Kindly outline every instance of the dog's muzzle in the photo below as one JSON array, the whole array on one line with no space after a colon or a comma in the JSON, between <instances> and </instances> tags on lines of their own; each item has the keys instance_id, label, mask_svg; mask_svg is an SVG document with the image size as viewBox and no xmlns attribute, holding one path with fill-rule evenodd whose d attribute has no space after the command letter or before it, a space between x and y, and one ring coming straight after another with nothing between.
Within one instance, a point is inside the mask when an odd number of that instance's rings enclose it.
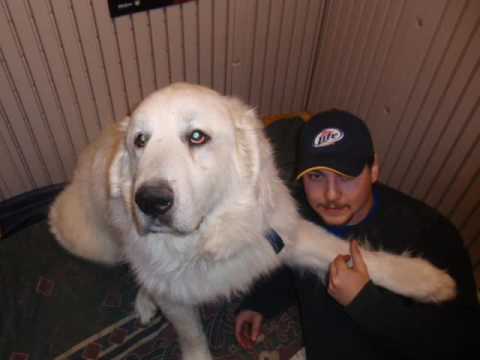
<instances>
[{"instance_id":1,"label":"dog's muzzle","mask_svg":"<svg viewBox=\"0 0 480 360\"><path fill-rule=\"evenodd\" d=\"M135 193L135 201L140 210L146 215L152 218L157 219L163 222L168 222L169 218L168 214L174 203L174 192L167 182L161 181L163 182L156 182L153 184L145 184L140 186Z\"/></svg>"}]
</instances>

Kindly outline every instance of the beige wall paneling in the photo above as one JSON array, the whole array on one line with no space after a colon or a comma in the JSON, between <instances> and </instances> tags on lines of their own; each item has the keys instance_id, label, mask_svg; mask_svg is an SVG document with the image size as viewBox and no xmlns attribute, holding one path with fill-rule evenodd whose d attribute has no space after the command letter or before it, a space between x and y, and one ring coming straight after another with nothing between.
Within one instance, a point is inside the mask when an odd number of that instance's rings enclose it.
<instances>
[{"instance_id":1,"label":"beige wall paneling","mask_svg":"<svg viewBox=\"0 0 480 360\"><path fill-rule=\"evenodd\" d=\"M29 2L38 32L46 62L46 66L51 77L52 95L51 100L56 101L56 107L47 110L47 117L50 122L56 122L57 129L54 133L59 141L60 154L65 158L64 164L67 174L67 178L71 175L76 158L87 143L87 135L82 120L72 81L54 14L49 2L44 0ZM73 145L73 151L70 149ZM43 93L43 86L41 90Z\"/></svg>"},{"instance_id":2,"label":"beige wall paneling","mask_svg":"<svg viewBox=\"0 0 480 360\"><path fill-rule=\"evenodd\" d=\"M125 89L128 107L128 114L132 111L142 98L142 93L140 79L138 59L136 55L136 48L135 39L133 31L133 23L132 16L121 16L113 20L115 28L119 50L123 81L125 85Z\"/></svg>"},{"instance_id":3,"label":"beige wall paneling","mask_svg":"<svg viewBox=\"0 0 480 360\"><path fill-rule=\"evenodd\" d=\"M21 154L18 150L19 146L16 142L16 138L12 132L11 127L6 116L1 103L0 104L0 165L1 163L0 182L1 198L2 200L18 194L31 188L34 183L28 170L25 168L24 161L21 157Z\"/></svg>"},{"instance_id":4,"label":"beige wall paneling","mask_svg":"<svg viewBox=\"0 0 480 360\"><path fill-rule=\"evenodd\" d=\"M230 75L227 81L231 94L240 98L247 103L249 102L249 96L253 55L253 50L256 21L256 0L247 0L243 1L234 1L231 6L232 20L230 25L231 29L231 57L230 61L231 67Z\"/></svg>"},{"instance_id":5,"label":"beige wall paneling","mask_svg":"<svg viewBox=\"0 0 480 360\"><path fill-rule=\"evenodd\" d=\"M329 70L325 75L322 85L323 104L339 104L338 93L344 93L344 86L342 74L346 73L348 68L348 60L351 56L352 51L352 47L356 42L356 38L359 34L358 27L361 19L362 20L366 5L364 1L339 0L332 3L332 15L335 28L335 31L331 33L330 55L326 64Z\"/></svg>"},{"instance_id":6,"label":"beige wall paneling","mask_svg":"<svg viewBox=\"0 0 480 360\"><path fill-rule=\"evenodd\" d=\"M250 103L256 107L261 115L267 115L298 111L304 111L313 67L313 58L316 52L320 28L320 24L324 7L324 1L265 1L257 2L256 9L254 44L250 90Z\"/></svg>"},{"instance_id":7,"label":"beige wall paneling","mask_svg":"<svg viewBox=\"0 0 480 360\"><path fill-rule=\"evenodd\" d=\"M447 136L443 141L448 141L450 136L450 131L455 131L455 123L452 124L452 117L463 123L466 119L466 114L471 111L478 98L478 77L473 76L478 72L480 48L480 32L477 24L474 37L469 39L467 47L462 50L462 54L459 62L455 64L455 69L451 76L447 79L446 87L442 88L442 92L438 102L433 110L429 123L428 132L425 133L421 143L416 152L415 159L402 183L401 188L407 191L411 191L417 196L424 196L423 189L431 185L431 181L435 171L434 165L438 166L437 158L440 158L442 153L438 148L438 144L442 137ZM427 184L420 184L421 177L427 177ZM463 112L456 119L457 111ZM480 12L477 12L477 20L480 16Z\"/></svg>"},{"instance_id":8,"label":"beige wall paneling","mask_svg":"<svg viewBox=\"0 0 480 360\"><path fill-rule=\"evenodd\" d=\"M155 71L154 58L152 46L152 41L150 25L150 17L148 12L140 12L132 15L132 29L134 38L135 50L135 55L137 60L139 81L140 83L140 92L142 100L156 89L155 78Z\"/></svg>"},{"instance_id":9,"label":"beige wall paneling","mask_svg":"<svg viewBox=\"0 0 480 360\"><path fill-rule=\"evenodd\" d=\"M227 29L226 45L225 49L226 51L225 60L226 58L225 75L225 85L223 93L231 97L233 89L232 88L233 70L235 66L234 61L234 50L236 46L235 41L236 39L238 42L238 37L235 36L235 26L237 11L237 4L236 0L229 0L227 5L227 18L226 31Z\"/></svg>"},{"instance_id":10,"label":"beige wall paneling","mask_svg":"<svg viewBox=\"0 0 480 360\"><path fill-rule=\"evenodd\" d=\"M7 77L7 72L6 63L3 57L3 53L0 53L0 82L2 85L0 88L0 138L2 145L2 150L0 153L0 158L2 166L1 171L1 176L8 190L4 191L4 196L12 196L37 186L35 175L40 176L46 181L46 176L45 169L40 166L38 155L36 148L37 144L33 144L34 140L32 142L30 131L26 126L24 118L20 112L17 101L13 94L15 90L11 87L11 83ZM36 160L32 167L28 163L28 158Z\"/></svg>"},{"instance_id":11,"label":"beige wall paneling","mask_svg":"<svg viewBox=\"0 0 480 360\"><path fill-rule=\"evenodd\" d=\"M453 35L461 20L462 14L464 14L466 9L467 1L449 1L442 17L437 26L436 33L431 43L417 76L414 89L410 93L409 99L395 130L395 135L389 145L384 155L382 174L382 178L387 182L398 186L406 168L399 163L405 164L414 157L415 150L415 146L407 146L410 137L412 136L420 113L420 109L424 106L427 96L429 96L434 80L438 74L452 40Z\"/></svg>"},{"instance_id":12,"label":"beige wall paneling","mask_svg":"<svg viewBox=\"0 0 480 360\"><path fill-rule=\"evenodd\" d=\"M450 20L442 25L452 29L450 34L444 34L439 31L443 36L435 41L435 51L430 55L436 59L428 62L434 66L435 70L429 77L423 80L428 83L427 91L420 95L421 101L413 116L415 121L409 126L405 125L408 129L407 135L397 151L399 158L395 161L395 165L389 177L389 183L405 191L413 191L416 176L421 169L418 165L425 166L425 162L418 156L424 156L429 153L421 153L421 151L427 151L434 138L433 132L437 132L442 125L438 121L445 121L445 117L452 109L462 89L450 86L457 79L456 75L460 65L464 60L466 51L473 37L480 10L480 2L470 0L461 11L461 15L455 19L454 26ZM458 14L458 7L452 7L452 3L457 3L458 6L463 5L459 2L448 2L449 6L445 19L449 19L452 11ZM440 47L441 51L438 55L436 46ZM445 50L441 49L446 45Z\"/></svg>"},{"instance_id":13,"label":"beige wall paneling","mask_svg":"<svg viewBox=\"0 0 480 360\"><path fill-rule=\"evenodd\" d=\"M350 53L345 55L348 60L346 66L345 76L342 81L337 83L337 92L334 101L341 109L349 108L353 110L358 104L363 86L367 81L371 63L375 52L368 49L376 48L371 44L377 44L382 32L377 29L382 29L385 24L388 7L388 3L381 0L365 0L359 4L359 8L356 11L361 20L355 30L355 34Z\"/></svg>"},{"instance_id":14,"label":"beige wall paneling","mask_svg":"<svg viewBox=\"0 0 480 360\"><path fill-rule=\"evenodd\" d=\"M92 87L83 51L76 18L70 1L60 0L50 0L51 2L55 21L61 40L61 44L68 66L73 85L75 97L75 101L78 102L78 110L82 119L83 125L86 131L87 138L87 142L90 142L97 137L100 130L101 123L92 92ZM77 134L72 134L72 136L77 136Z\"/></svg>"},{"instance_id":15,"label":"beige wall paneling","mask_svg":"<svg viewBox=\"0 0 480 360\"><path fill-rule=\"evenodd\" d=\"M321 0L311 1L297 1L297 13L299 16L295 22L295 29L301 29L294 38L294 42L299 41L301 45L300 50L291 53L291 59L297 59L298 63L293 62L289 67L289 73L286 78L294 78L295 84L293 88L288 87L283 97L286 108L282 108L282 112L286 112L305 111L309 96L312 82L312 75L314 71L318 49L321 37L322 23L324 21L325 5L325 1ZM306 9L306 19L301 18L304 9ZM289 98L294 101L289 102Z\"/></svg>"},{"instance_id":16,"label":"beige wall paneling","mask_svg":"<svg viewBox=\"0 0 480 360\"><path fill-rule=\"evenodd\" d=\"M91 2L79 1L72 1L72 8L80 39L80 43L86 66L88 79L90 86L90 95L93 99L96 112L100 127L103 128L111 124L114 119L114 113L108 86L107 75L98 35L97 27Z\"/></svg>"},{"instance_id":17,"label":"beige wall paneling","mask_svg":"<svg viewBox=\"0 0 480 360\"><path fill-rule=\"evenodd\" d=\"M388 12L382 22L381 32L378 43L375 44L375 48L369 48L368 51L374 51L373 61L369 70L366 81L360 92L359 97L358 108L354 111L370 123L371 119L375 119L370 113L378 94L379 96L386 96L382 91L382 85L387 86L392 85L383 80L382 77L390 75L385 69L389 62L394 60L400 54L394 54L397 56L389 56L397 36L401 36L401 30L399 31L401 20L406 8L411 2L405 1L391 0L388 6ZM372 136L375 137L375 127L371 123ZM385 110L388 108L384 107L381 109Z\"/></svg>"},{"instance_id":18,"label":"beige wall paneling","mask_svg":"<svg viewBox=\"0 0 480 360\"><path fill-rule=\"evenodd\" d=\"M259 113L261 111L260 107L261 103L263 76L266 58L266 51L270 6L271 0L265 0L263 1L257 1L255 12L255 31L253 55L251 79L250 80L250 92L249 104L255 107Z\"/></svg>"},{"instance_id":19,"label":"beige wall paneling","mask_svg":"<svg viewBox=\"0 0 480 360\"><path fill-rule=\"evenodd\" d=\"M51 140L50 130L46 122L44 110L40 106L39 96L32 77L32 71L37 68L31 68L32 53L36 46L27 55L23 50L21 41L31 41L31 32L25 9L19 14L12 15L11 4L2 1L0 11L0 28L2 52L2 68L0 73L2 104L8 123L13 131L17 144L21 146L25 160L29 165L29 170L32 175L35 186L43 186L63 177L63 169L57 152L56 145ZM19 25L23 25L24 29L19 29ZM51 164L46 163L51 160Z\"/></svg>"},{"instance_id":20,"label":"beige wall paneling","mask_svg":"<svg viewBox=\"0 0 480 360\"><path fill-rule=\"evenodd\" d=\"M365 98L366 90L374 87L378 78L385 52L384 37L392 37L392 25L396 24L402 3L398 2L392 5L391 1L384 1L380 0L376 2L368 1L366 13L371 13L370 17L366 17L366 23L359 27L359 39L365 38L365 44L360 41L356 44L354 52L361 52L360 60L358 67L353 77L352 84L345 85L348 95L346 102L345 108L356 113L360 113L360 107ZM389 14L392 8L395 16L393 17Z\"/></svg>"},{"instance_id":21,"label":"beige wall paneling","mask_svg":"<svg viewBox=\"0 0 480 360\"><path fill-rule=\"evenodd\" d=\"M479 142L480 134L480 72L477 66L475 77L474 75L466 86L465 91L448 118L441 135L437 138L429 158L425 161L428 165L420 175L414 193L416 197L423 199L430 204L437 206L442 202L444 210L449 207L444 206L453 200L447 198L458 179L458 175L467 172L471 178L480 167L480 146ZM465 186L467 179L461 179L461 186ZM477 58L480 59L480 50Z\"/></svg>"},{"instance_id":22,"label":"beige wall paneling","mask_svg":"<svg viewBox=\"0 0 480 360\"><path fill-rule=\"evenodd\" d=\"M289 43L283 46L289 48L285 61L286 67L283 73L278 75L284 79L283 88L279 90L277 95L274 99L274 109L278 109L277 113L285 113L293 111L304 111L305 109L302 100L304 100L305 92L300 89L307 89L308 82L299 74L311 70L312 63L309 64L310 70L305 66L308 55L303 56L302 51L309 45L310 54L315 53L317 46L316 37L312 42L312 35L318 35L314 33L320 27L321 14L317 11L309 9L309 4L316 6L323 6L323 1L311 2L307 0L294 1L295 7L289 11L293 14L292 21L293 21ZM315 14L319 16L313 23L315 31L308 31L312 28L307 26L312 24L308 20L314 17L309 15ZM294 101L297 96L297 102Z\"/></svg>"},{"instance_id":23,"label":"beige wall paneling","mask_svg":"<svg viewBox=\"0 0 480 360\"><path fill-rule=\"evenodd\" d=\"M71 172L72 169L70 165L75 159L75 154L65 126L61 110L57 98L54 85L43 45L38 35L39 33L38 23L33 16L29 2L10 1L5 5L15 25L12 29L23 58L23 69L18 66L12 74L14 81L18 84L15 79L18 75L23 78L22 89L17 89L24 107L25 115L39 146L39 150L50 177L51 181L58 183L65 180L66 172ZM4 54L8 63L11 55L7 50ZM23 74L19 73L24 70Z\"/></svg>"},{"instance_id":24,"label":"beige wall paneling","mask_svg":"<svg viewBox=\"0 0 480 360\"><path fill-rule=\"evenodd\" d=\"M227 47L228 35L229 10L230 0L223 1L213 1L212 6L213 13L212 15L213 33L212 76L213 74L212 85L213 89L221 93L226 93L226 72L229 71L229 66L227 66Z\"/></svg>"},{"instance_id":25,"label":"beige wall paneling","mask_svg":"<svg viewBox=\"0 0 480 360\"><path fill-rule=\"evenodd\" d=\"M208 87L212 87L213 79L213 71L212 66L213 62L212 58L213 54L213 0L199 0L198 5L198 13L199 59L199 83Z\"/></svg>"},{"instance_id":26,"label":"beige wall paneling","mask_svg":"<svg viewBox=\"0 0 480 360\"><path fill-rule=\"evenodd\" d=\"M128 105L120 59L118 41L114 24L110 16L106 1L92 1L91 4L93 8L93 16L97 30L97 34L105 73L106 81L108 88L108 92L113 110L113 120L117 121L124 117L128 112Z\"/></svg>"},{"instance_id":27,"label":"beige wall paneling","mask_svg":"<svg viewBox=\"0 0 480 360\"><path fill-rule=\"evenodd\" d=\"M309 100L309 111L316 111L324 110L335 107L345 109L363 116L367 111L378 85L388 50L388 46L391 42L400 16L404 6L404 1L370 1L366 3L349 0L329 2L322 34L321 47L317 57L316 72L313 80L312 93ZM366 39L365 42L357 41L352 52L362 53L360 62L352 84L339 85L349 94L348 98L340 103L329 102L329 95L328 91L336 81L333 76L343 50L341 44L345 34L342 30L344 25L353 22L343 12L344 8L349 9L350 17L356 18L359 12L364 12L371 15L365 17L365 21L358 29L358 39ZM353 5L355 9L350 9Z\"/></svg>"},{"instance_id":28,"label":"beige wall paneling","mask_svg":"<svg viewBox=\"0 0 480 360\"><path fill-rule=\"evenodd\" d=\"M339 108L343 103L344 105L348 87L351 79L347 77L347 73L353 70L359 59L353 56L362 53L355 47L359 45L359 40L360 36L365 34L365 31L360 31L360 27L362 23L368 23L375 11L375 4L370 4L365 1L355 2L348 1L343 3L342 12L341 27L342 31L339 32L336 47L340 52L335 58L335 65L333 69L332 76L334 80L329 83L326 92L327 95L326 102L331 103L338 104Z\"/></svg>"},{"instance_id":29,"label":"beige wall paneling","mask_svg":"<svg viewBox=\"0 0 480 360\"><path fill-rule=\"evenodd\" d=\"M167 37L169 53L170 73L171 74L170 78L171 82L185 81L185 65L182 22L181 17L181 6L170 6L165 9L166 11Z\"/></svg>"},{"instance_id":30,"label":"beige wall paneling","mask_svg":"<svg viewBox=\"0 0 480 360\"><path fill-rule=\"evenodd\" d=\"M323 100L325 96L325 91L324 91L326 80L328 73L326 70L330 63L331 54L334 50L334 42L331 40L334 35L336 28L337 19L338 7L339 2L335 2L327 1L326 3L321 32L319 40L319 49L316 60L315 58L313 77L310 82L312 82L310 96L308 100L308 110L312 112L318 112L326 109L322 107Z\"/></svg>"},{"instance_id":31,"label":"beige wall paneling","mask_svg":"<svg viewBox=\"0 0 480 360\"><path fill-rule=\"evenodd\" d=\"M199 83L199 45L198 9L198 5L196 1L192 1L180 5L182 11L183 31L183 36L185 56L185 81L192 83Z\"/></svg>"},{"instance_id":32,"label":"beige wall paneling","mask_svg":"<svg viewBox=\"0 0 480 360\"><path fill-rule=\"evenodd\" d=\"M412 90L415 85L416 77L421 67L423 60L431 42L446 5L446 1L430 0L422 1L407 1L404 7L395 32L395 36L388 42L391 42L386 63L382 70L382 76L371 103L364 113L370 124L377 151L379 153L381 162L383 163L383 157L400 121L403 110L407 104Z\"/></svg>"},{"instance_id":33,"label":"beige wall paneling","mask_svg":"<svg viewBox=\"0 0 480 360\"><path fill-rule=\"evenodd\" d=\"M274 73L273 80L272 90L270 93L270 114L280 113L282 108L284 90L286 85L287 71L289 67L296 68L298 67L298 58L292 60L290 56L292 50L294 30L297 9L299 4L291 0L285 0L283 5L281 22L279 32L280 37L275 57L277 62Z\"/></svg>"},{"instance_id":34,"label":"beige wall paneling","mask_svg":"<svg viewBox=\"0 0 480 360\"><path fill-rule=\"evenodd\" d=\"M284 16L284 10L285 0L277 0L271 2L269 11L268 18L264 19L268 24L266 41L265 46L265 51L264 66L261 83L258 84L261 88L259 112L262 115L272 114L271 104L273 92L273 88L275 77L275 71L278 65L279 60L278 55L281 37L280 38L282 20Z\"/></svg>"},{"instance_id":35,"label":"beige wall paneling","mask_svg":"<svg viewBox=\"0 0 480 360\"><path fill-rule=\"evenodd\" d=\"M162 88L170 83L170 69L168 44L166 22L166 14L164 9L161 8L150 11L150 23L152 35L152 42L155 71L155 80L156 88Z\"/></svg>"}]
</instances>

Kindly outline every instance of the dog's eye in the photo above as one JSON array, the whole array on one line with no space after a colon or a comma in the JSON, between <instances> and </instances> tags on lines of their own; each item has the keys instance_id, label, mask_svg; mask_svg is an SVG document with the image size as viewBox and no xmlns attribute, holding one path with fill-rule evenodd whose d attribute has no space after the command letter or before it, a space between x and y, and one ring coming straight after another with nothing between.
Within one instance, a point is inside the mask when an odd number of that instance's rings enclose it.
<instances>
[{"instance_id":1,"label":"dog's eye","mask_svg":"<svg viewBox=\"0 0 480 360\"><path fill-rule=\"evenodd\" d=\"M149 139L149 136L146 134L142 132L141 132L137 134L134 139L134 145L138 148L144 148Z\"/></svg>"},{"instance_id":2,"label":"dog's eye","mask_svg":"<svg viewBox=\"0 0 480 360\"><path fill-rule=\"evenodd\" d=\"M189 143L192 145L202 145L209 141L210 139L210 137L201 131L199 130L193 130L190 134L188 138Z\"/></svg>"}]
</instances>

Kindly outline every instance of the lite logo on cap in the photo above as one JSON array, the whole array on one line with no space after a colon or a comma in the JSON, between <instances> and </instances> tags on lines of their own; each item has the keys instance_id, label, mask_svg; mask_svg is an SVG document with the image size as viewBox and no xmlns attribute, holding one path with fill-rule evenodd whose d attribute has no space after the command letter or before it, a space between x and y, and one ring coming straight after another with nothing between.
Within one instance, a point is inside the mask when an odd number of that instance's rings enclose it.
<instances>
[{"instance_id":1,"label":"lite logo on cap","mask_svg":"<svg viewBox=\"0 0 480 360\"><path fill-rule=\"evenodd\" d=\"M313 145L315 148L328 146L333 144L339 141L344 137L344 133L340 130L336 128L327 128L322 130L322 131L318 133L314 140Z\"/></svg>"}]
</instances>

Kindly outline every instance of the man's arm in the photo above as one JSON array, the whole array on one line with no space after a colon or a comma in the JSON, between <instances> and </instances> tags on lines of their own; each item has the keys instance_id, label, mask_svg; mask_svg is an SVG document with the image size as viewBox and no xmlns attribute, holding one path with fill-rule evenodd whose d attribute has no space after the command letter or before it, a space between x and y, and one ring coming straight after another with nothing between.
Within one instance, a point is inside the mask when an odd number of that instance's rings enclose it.
<instances>
[{"instance_id":1,"label":"man's arm","mask_svg":"<svg viewBox=\"0 0 480 360\"><path fill-rule=\"evenodd\" d=\"M458 297L452 302L441 304L421 304L399 296L376 286L370 281L363 285L352 301L344 303L347 313L361 326L373 336L380 338L387 343L397 347L400 352L407 354L414 358L422 358L429 357L435 354L444 356L448 354L453 358L457 358L473 345L474 327L479 323L478 304L470 261L457 231L451 224L442 221L435 226L429 228L430 233L423 235L432 237L431 250L426 250L425 257L439 267L447 269L457 283ZM340 302L344 302L345 294L351 286L346 280L339 284L337 275L336 291L330 294ZM347 272L343 279L349 279L349 272L355 272L356 268L347 268L341 266L340 271Z\"/></svg>"}]
</instances>

